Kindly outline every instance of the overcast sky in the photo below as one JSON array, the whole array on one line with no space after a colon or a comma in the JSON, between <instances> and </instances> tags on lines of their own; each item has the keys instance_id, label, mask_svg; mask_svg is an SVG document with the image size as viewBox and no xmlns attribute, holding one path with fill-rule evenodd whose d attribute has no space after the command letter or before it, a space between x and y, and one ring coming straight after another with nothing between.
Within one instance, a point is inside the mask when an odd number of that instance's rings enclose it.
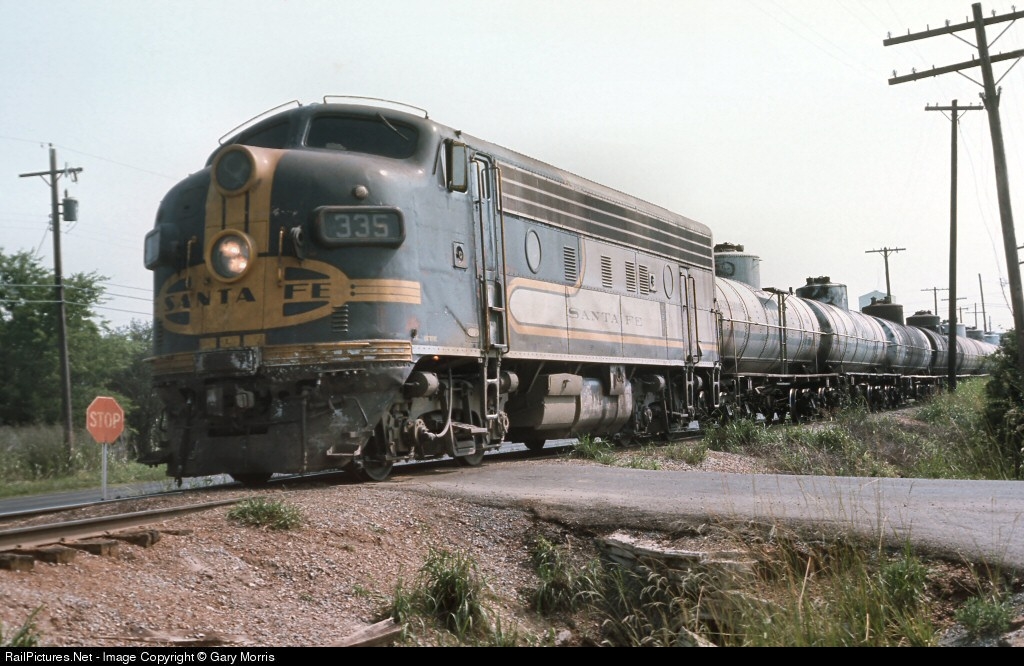
<instances>
[{"instance_id":1,"label":"overcast sky","mask_svg":"<svg viewBox=\"0 0 1024 666\"><path fill-rule=\"evenodd\" d=\"M788 289L820 275L847 285L852 308L861 294L886 290L884 247L889 249L892 295L908 316L921 309L948 313L948 285L952 122L946 113L925 110L926 105L981 104L980 68L891 86L891 76L967 61L977 54L973 31L883 47L886 37L973 19L968 0L763 0L722 2L687 0L297 0L51 1L0 0L0 248L6 253L36 250L44 267L53 268L49 188L42 178L19 175L49 169L49 144L57 149L58 167L82 168L77 182L62 177L59 186L80 201L79 222L63 225L63 272L102 274L110 298L98 312L113 326L150 318L151 275L143 266L142 245L163 195L176 181L201 168L221 137L253 116L292 99L311 104L328 95L372 96L426 108L432 118L710 225L716 242L738 243L761 257L762 285ZM958 147L958 301L966 324L982 323L982 302L995 331L1013 327L987 113L973 110L962 117ZM1014 214L1024 214L1024 69L1009 62L995 65ZM1024 24L1003 23L987 28L993 54L1024 48ZM981 3L985 15L1010 13L1012 5Z\"/></svg>"}]
</instances>

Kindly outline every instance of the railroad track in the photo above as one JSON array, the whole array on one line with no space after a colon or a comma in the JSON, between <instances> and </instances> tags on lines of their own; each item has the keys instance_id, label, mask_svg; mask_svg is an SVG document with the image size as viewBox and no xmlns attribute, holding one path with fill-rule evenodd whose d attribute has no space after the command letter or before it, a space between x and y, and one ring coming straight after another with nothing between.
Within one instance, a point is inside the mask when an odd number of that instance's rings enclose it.
<instances>
[{"instance_id":1,"label":"railroad track","mask_svg":"<svg viewBox=\"0 0 1024 666\"><path fill-rule=\"evenodd\" d=\"M26 551L44 546L63 545L83 540L110 536L116 532L140 527L190 513L203 511L239 502L237 498L218 501L188 504L141 511L108 515L76 520L21 526L0 531L0 552Z\"/></svg>"}]
</instances>

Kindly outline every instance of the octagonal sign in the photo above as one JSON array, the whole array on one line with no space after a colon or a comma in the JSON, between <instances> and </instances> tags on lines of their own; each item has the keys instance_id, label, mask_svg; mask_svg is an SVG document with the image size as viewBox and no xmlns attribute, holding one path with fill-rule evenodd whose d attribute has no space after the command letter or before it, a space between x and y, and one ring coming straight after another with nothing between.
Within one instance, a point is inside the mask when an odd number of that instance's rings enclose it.
<instances>
[{"instance_id":1,"label":"octagonal sign","mask_svg":"<svg viewBox=\"0 0 1024 666\"><path fill-rule=\"evenodd\" d=\"M122 434L124 427L124 411L113 397L99 396L94 399L87 409L86 418L86 428L98 444L112 444Z\"/></svg>"}]
</instances>

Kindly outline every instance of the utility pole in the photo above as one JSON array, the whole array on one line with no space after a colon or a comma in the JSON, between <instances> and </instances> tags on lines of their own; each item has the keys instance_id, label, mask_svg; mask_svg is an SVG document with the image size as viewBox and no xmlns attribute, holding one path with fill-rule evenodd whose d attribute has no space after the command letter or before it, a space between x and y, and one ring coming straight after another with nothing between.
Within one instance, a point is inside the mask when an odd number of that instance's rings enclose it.
<instances>
[{"instance_id":1,"label":"utility pole","mask_svg":"<svg viewBox=\"0 0 1024 666\"><path fill-rule=\"evenodd\" d=\"M987 19L982 17L981 3L973 3L973 21L953 25L948 22L942 27L921 32L883 40L883 47L941 35L952 35L961 31L974 29L979 59L918 72L914 71L911 75L898 76L894 72L888 83L892 85L981 66L984 88L981 98L988 114L995 166L998 199L1017 344L1018 370L1024 375L1024 294L1021 283L1021 277L1008 183L1009 183L999 109L999 92L996 88L991 63L1022 58L1024 50L1018 50L990 57L986 32L986 26L1024 18L1024 11L1015 11L999 16L994 15Z\"/></svg>"},{"instance_id":2,"label":"utility pole","mask_svg":"<svg viewBox=\"0 0 1024 666\"><path fill-rule=\"evenodd\" d=\"M54 281L58 311L57 319L60 354L63 420L64 424L64 443L69 459L74 450L74 441L70 373L66 320L66 307L62 271L60 222L61 218L60 204L58 200L58 181L61 176L69 176L77 182L77 174L81 172L82 168L67 168L58 171L56 165L56 150L50 143L49 152L50 167L49 171L20 174L20 177L40 176L49 184L51 192L51 216L53 231L54 271Z\"/></svg>"},{"instance_id":3,"label":"utility pole","mask_svg":"<svg viewBox=\"0 0 1024 666\"><path fill-rule=\"evenodd\" d=\"M894 253L905 250L905 248L890 248L886 247L879 250L866 251L866 253L883 253L884 257L887 295L887 301L891 304L892 300L891 293L888 258L890 253Z\"/></svg>"},{"instance_id":4,"label":"utility pole","mask_svg":"<svg viewBox=\"0 0 1024 666\"><path fill-rule=\"evenodd\" d=\"M987 318L985 309L984 294L981 275L979 272L978 276L979 282L979 288L982 312L982 332L989 332L989 327L987 324Z\"/></svg>"},{"instance_id":5,"label":"utility pole","mask_svg":"<svg viewBox=\"0 0 1024 666\"><path fill-rule=\"evenodd\" d=\"M949 311L950 329L948 342L950 350L955 350L957 313L954 304L956 300L957 266L957 150L958 111L975 110L980 110L985 107L978 105L959 106L955 98L949 107L931 106L926 106L925 111L951 111L951 179L950 202L949 286L950 296L950 307ZM955 355L950 352L948 363L948 383L950 391L956 390L956 372Z\"/></svg>"},{"instance_id":6,"label":"utility pole","mask_svg":"<svg viewBox=\"0 0 1024 666\"><path fill-rule=\"evenodd\" d=\"M937 291L941 290L946 291L949 289L945 288L932 287L932 288L921 289L924 291L932 291L933 293L934 305L933 314L938 314L938 306Z\"/></svg>"},{"instance_id":7,"label":"utility pole","mask_svg":"<svg viewBox=\"0 0 1024 666\"><path fill-rule=\"evenodd\" d=\"M945 301L949 301L951 309L958 310L956 309L962 310L964 306L956 306L953 298L948 299L942 299ZM967 300L967 297L957 297L955 300L957 301L962 300ZM957 323L952 321L950 323L953 327Z\"/></svg>"}]
</instances>

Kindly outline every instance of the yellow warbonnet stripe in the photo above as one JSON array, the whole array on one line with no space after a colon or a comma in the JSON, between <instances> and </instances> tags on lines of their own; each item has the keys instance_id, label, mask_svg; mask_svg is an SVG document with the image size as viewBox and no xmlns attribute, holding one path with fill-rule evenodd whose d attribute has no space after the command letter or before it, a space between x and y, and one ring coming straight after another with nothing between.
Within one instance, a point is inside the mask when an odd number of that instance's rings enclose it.
<instances>
[{"instance_id":1,"label":"yellow warbonnet stripe","mask_svg":"<svg viewBox=\"0 0 1024 666\"><path fill-rule=\"evenodd\" d=\"M377 280L353 280L350 284L350 296L349 301L369 301L398 302L418 304L422 301L420 282L386 279Z\"/></svg>"}]
</instances>

